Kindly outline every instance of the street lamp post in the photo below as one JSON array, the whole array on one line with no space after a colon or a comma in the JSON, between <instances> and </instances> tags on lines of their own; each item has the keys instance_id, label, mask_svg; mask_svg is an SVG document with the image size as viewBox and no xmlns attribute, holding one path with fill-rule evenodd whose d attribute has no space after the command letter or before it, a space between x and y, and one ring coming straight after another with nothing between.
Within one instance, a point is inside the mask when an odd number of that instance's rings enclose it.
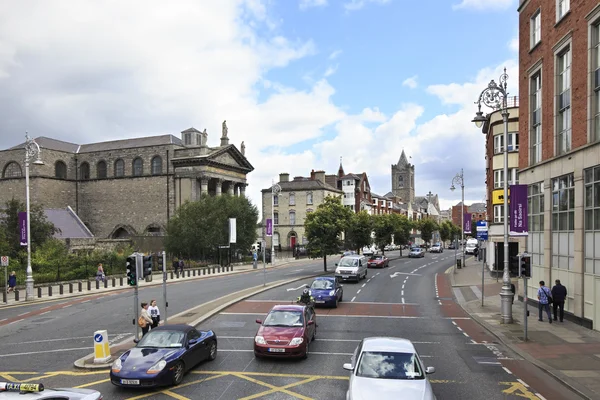
<instances>
[{"instance_id":1,"label":"street lamp post","mask_svg":"<svg viewBox=\"0 0 600 400\"><path fill-rule=\"evenodd\" d=\"M276 183L273 182L272 187L272 225L271 248L271 263L273 267L275 264L275 247L274 243L275 231L275 224L274 213L275 201L275 197L278 196L282 189L280 185Z\"/></svg>"},{"instance_id":2,"label":"street lamp post","mask_svg":"<svg viewBox=\"0 0 600 400\"><path fill-rule=\"evenodd\" d=\"M464 173L462 168L460 173L459 173L453 178L452 183L450 190L453 191L455 190L455 184L460 185L461 189L461 236L462 256L462 263L461 267L464 268L465 266L465 260L464 237L464 206L465 208L464 200L465 202L464 195Z\"/></svg>"},{"instance_id":3,"label":"street lamp post","mask_svg":"<svg viewBox=\"0 0 600 400\"><path fill-rule=\"evenodd\" d=\"M503 120L504 129L503 142L503 151L504 161L503 176L504 180L503 184L504 198L503 216L504 234L504 246L503 285L500 293L501 299L501 303L502 323L509 324L513 323L512 310L512 299L511 282L509 268L509 239L508 218L509 214L508 199L508 119L509 115L507 101L508 100L506 67L500 77L498 85L494 80L491 80L487 87L481 93L477 101L474 103L478 105L478 110L473 121L479 129L487 119L481 111L481 103L495 110L500 109Z\"/></svg>"},{"instance_id":4,"label":"street lamp post","mask_svg":"<svg viewBox=\"0 0 600 400\"><path fill-rule=\"evenodd\" d=\"M41 160L41 150L39 146L35 141L36 140L30 138L26 131L25 154L25 170L26 194L27 244L27 257L26 278L25 282L26 286L26 301L31 301L35 299L34 292L34 281L31 262L31 236L30 213L30 189L29 176L30 160L35 157L34 165L41 165L45 164Z\"/></svg>"}]
</instances>

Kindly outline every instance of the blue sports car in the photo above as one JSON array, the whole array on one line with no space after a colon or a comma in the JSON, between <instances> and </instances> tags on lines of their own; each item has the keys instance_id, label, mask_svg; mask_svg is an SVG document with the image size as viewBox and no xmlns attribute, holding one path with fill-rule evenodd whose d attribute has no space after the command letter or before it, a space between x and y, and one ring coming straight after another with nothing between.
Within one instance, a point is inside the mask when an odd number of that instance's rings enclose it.
<instances>
[{"instance_id":1,"label":"blue sports car","mask_svg":"<svg viewBox=\"0 0 600 400\"><path fill-rule=\"evenodd\" d=\"M127 351L114 361L110 373L111 382L118 386L147 388L181 383L185 373L199 363L205 360L214 360L217 355L217 337L213 331L199 331L189 325L182 324L180 325L166 325L153 329L144 336L135 347Z\"/></svg>"},{"instance_id":2,"label":"blue sports car","mask_svg":"<svg viewBox=\"0 0 600 400\"><path fill-rule=\"evenodd\" d=\"M310 294L314 299L316 305L332 306L337 308L339 302L341 302L343 298L343 287L335 277L317 277L310 286L306 285L310 290Z\"/></svg>"}]
</instances>

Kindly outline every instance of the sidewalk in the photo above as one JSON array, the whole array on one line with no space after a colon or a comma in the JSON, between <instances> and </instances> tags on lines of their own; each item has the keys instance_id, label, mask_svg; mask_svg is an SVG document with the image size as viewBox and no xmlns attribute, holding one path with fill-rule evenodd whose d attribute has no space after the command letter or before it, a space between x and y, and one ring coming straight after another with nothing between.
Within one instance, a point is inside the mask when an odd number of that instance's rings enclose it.
<instances>
[{"instance_id":1,"label":"sidewalk","mask_svg":"<svg viewBox=\"0 0 600 400\"><path fill-rule=\"evenodd\" d=\"M35 300L28 302L25 301L25 292L24 288L18 291L18 300L14 299L17 297L14 292L8 293L8 302L3 302L4 298L0 298L0 308L17 304L30 304L35 302L97 294L131 288L127 284L126 280L124 276L107 277L106 282L98 282L95 280L87 280L67 282L61 282L36 286L34 290ZM173 281L185 281L247 272L253 270L253 264L244 264L225 267L212 266L204 268L192 269L185 269L183 274L176 274L171 271L167 272L167 284ZM154 273L152 276L152 282L147 282L144 280L139 280L138 287L142 288L148 286L153 286L162 285L163 277L162 273ZM304 258L305 259L279 261L273 266L270 264L265 265L267 270L292 264L296 264L304 262L313 262L313 260ZM263 269L262 263L258 263L258 271Z\"/></svg>"},{"instance_id":2,"label":"sidewalk","mask_svg":"<svg viewBox=\"0 0 600 400\"><path fill-rule=\"evenodd\" d=\"M499 294L502 286L502 278L490 277L489 269L485 268L484 283L482 287L482 264L471 257L466 260L465 268L447 271L457 300L467 313L508 347L525 359L531 362L585 397L591 399L600 399L600 332L588 329L569 321L549 323L545 314L543 323L538 321L538 309L534 306L528 306L529 316L527 320L528 330L528 340L524 342L524 305L516 295L513 307L513 324L501 324L500 298ZM514 277L513 282L517 288L521 282Z\"/></svg>"}]
</instances>

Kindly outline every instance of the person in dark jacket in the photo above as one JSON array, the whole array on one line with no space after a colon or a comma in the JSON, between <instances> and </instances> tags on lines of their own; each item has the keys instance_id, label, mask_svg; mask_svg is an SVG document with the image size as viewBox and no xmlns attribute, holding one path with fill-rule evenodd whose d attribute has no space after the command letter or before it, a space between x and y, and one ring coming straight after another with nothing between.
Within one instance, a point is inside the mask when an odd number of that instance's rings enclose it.
<instances>
[{"instance_id":1,"label":"person in dark jacket","mask_svg":"<svg viewBox=\"0 0 600 400\"><path fill-rule=\"evenodd\" d=\"M15 271L12 271L8 279L8 292L15 291L16 285L17 280Z\"/></svg>"},{"instance_id":2,"label":"person in dark jacket","mask_svg":"<svg viewBox=\"0 0 600 400\"><path fill-rule=\"evenodd\" d=\"M564 314L564 305L567 295L567 291L566 287L561 284L560 280L557 279L554 286L551 291L553 300L553 309L554 321L557 321L557 311L559 311L559 318L560 322L563 322Z\"/></svg>"}]
</instances>

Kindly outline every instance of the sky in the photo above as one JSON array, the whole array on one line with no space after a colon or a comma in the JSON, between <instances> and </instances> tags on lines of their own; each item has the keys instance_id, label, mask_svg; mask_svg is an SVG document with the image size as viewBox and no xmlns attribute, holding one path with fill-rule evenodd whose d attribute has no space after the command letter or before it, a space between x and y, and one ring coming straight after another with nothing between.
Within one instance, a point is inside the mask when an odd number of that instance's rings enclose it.
<instances>
[{"instance_id":1,"label":"sky","mask_svg":"<svg viewBox=\"0 0 600 400\"><path fill-rule=\"evenodd\" d=\"M471 122L480 92L507 67L510 95L518 95L518 25L517 0L179 0L175 3L151 0L97 0L89 3L76 0L0 0L0 149L23 143L25 130L33 137L44 136L80 144L170 133L177 136L187 128L207 129L209 146L218 146L222 121L227 120L230 142L238 146L245 141L246 155L255 170L248 175L247 194L257 206L261 206L260 190L269 187L282 171L294 176L309 176L311 169L336 173L342 156L344 172L367 173L373 192L382 195L391 190L391 164L397 163L403 149L415 168L416 195L438 194L443 210L460 201L460 191L449 191L454 176L464 169L466 204L485 199L485 136Z\"/></svg>"}]
</instances>

